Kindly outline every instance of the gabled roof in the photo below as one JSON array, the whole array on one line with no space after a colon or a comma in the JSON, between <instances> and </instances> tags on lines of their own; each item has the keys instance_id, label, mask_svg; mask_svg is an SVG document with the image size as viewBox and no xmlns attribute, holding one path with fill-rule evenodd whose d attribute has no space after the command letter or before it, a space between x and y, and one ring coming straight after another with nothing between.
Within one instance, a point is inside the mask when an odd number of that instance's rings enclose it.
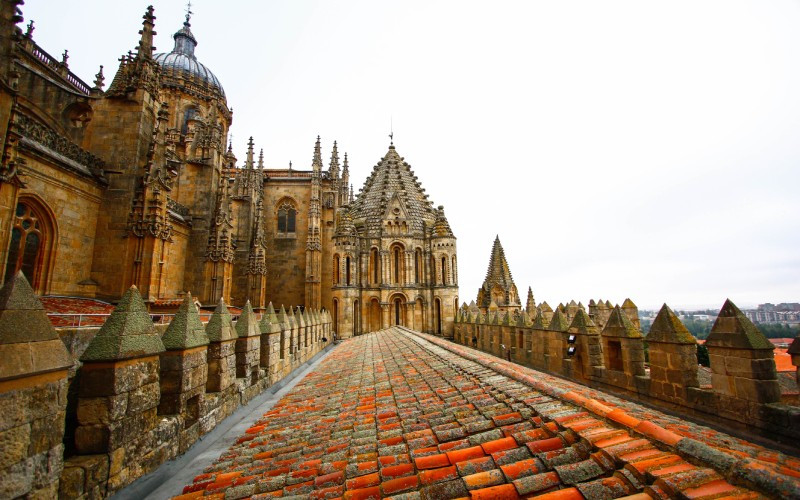
<instances>
[{"instance_id":1,"label":"gabled roof","mask_svg":"<svg viewBox=\"0 0 800 500\"><path fill-rule=\"evenodd\" d=\"M351 213L357 227L363 223L366 229L371 232L380 230L390 201L398 198L402 204L400 215L406 217L412 231L419 232L433 225L437 216L432 204L411 168L397 152L394 146L390 145L388 152L374 168L372 173L367 179L361 191L351 206Z\"/></svg>"}]
</instances>

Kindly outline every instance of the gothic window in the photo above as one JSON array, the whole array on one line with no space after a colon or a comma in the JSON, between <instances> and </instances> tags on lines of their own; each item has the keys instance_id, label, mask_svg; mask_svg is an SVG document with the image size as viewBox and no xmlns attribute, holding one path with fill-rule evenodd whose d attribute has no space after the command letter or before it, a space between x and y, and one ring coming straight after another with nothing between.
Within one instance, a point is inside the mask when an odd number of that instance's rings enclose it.
<instances>
[{"instance_id":1,"label":"gothic window","mask_svg":"<svg viewBox=\"0 0 800 500\"><path fill-rule=\"evenodd\" d=\"M49 249L51 245L52 231L49 227L48 221L44 216L44 212L25 201L21 201L17 205L11 231L11 239L8 251L4 282L8 282L20 269L37 293L43 293L46 285L47 264L50 260Z\"/></svg>"},{"instance_id":2,"label":"gothic window","mask_svg":"<svg viewBox=\"0 0 800 500\"><path fill-rule=\"evenodd\" d=\"M345 267L346 281L346 285L351 285L351 275L350 260L350 256L345 257Z\"/></svg>"},{"instance_id":3,"label":"gothic window","mask_svg":"<svg viewBox=\"0 0 800 500\"><path fill-rule=\"evenodd\" d=\"M338 254L337 253L334 257L333 267L333 279L334 285L336 285L340 284L340 258Z\"/></svg>"},{"instance_id":4,"label":"gothic window","mask_svg":"<svg viewBox=\"0 0 800 500\"><path fill-rule=\"evenodd\" d=\"M278 212L277 231L279 236L288 236L296 234L296 210L293 205L287 202L285 202L279 206Z\"/></svg>"}]
</instances>

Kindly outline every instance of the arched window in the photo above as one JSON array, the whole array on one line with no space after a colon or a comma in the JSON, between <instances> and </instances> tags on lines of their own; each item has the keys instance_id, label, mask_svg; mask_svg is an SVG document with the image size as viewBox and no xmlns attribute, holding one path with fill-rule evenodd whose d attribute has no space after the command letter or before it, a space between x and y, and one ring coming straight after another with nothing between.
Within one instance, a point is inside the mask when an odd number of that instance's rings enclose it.
<instances>
[{"instance_id":1,"label":"arched window","mask_svg":"<svg viewBox=\"0 0 800 500\"><path fill-rule=\"evenodd\" d=\"M452 263L451 268L452 282L453 284L457 284L458 282L457 272L456 255L452 256Z\"/></svg>"},{"instance_id":2,"label":"arched window","mask_svg":"<svg viewBox=\"0 0 800 500\"><path fill-rule=\"evenodd\" d=\"M372 284L379 284L379 270L378 249L373 248L370 253L370 264L372 271Z\"/></svg>"},{"instance_id":3,"label":"arched window","mask_svg":"<svg viewBox=\"0 0 800 500\"><path fill-rule=\"evenodd\" d=\"M51 261L51 250L54 231L49 220L46 216L44 210L25 200L21 200L17 205L11 229L11 238L8 251L4 281L8 283L18 271L22 271L36 292L40 294L46 292L48 268Z\"/></svg>"},{"instance_id":4,"label":"arched window","mask_svg":"<svg viewBox=\"0 0 800 500\"><path fill-rule=\"evenodd\" d=\"M297 212L293 204L285 202L280 205L278 210L277 231L279 236L285 236L294 235L296 232L296 216Z\"/></svg>"},{"instance_id":5,"label":"arched window","mask_svg":"<svg viewBox=\"0 0 800 500\"><path fill-rule=\"evenodd\" d=\"M333 281L334 285L340 284L340 258L338 254L334 255L333 270Z\"/></svg>"},{"instance_id":6,"label":"arched window","mask_svg":"<svg viewBox=\"0 0 800 500\"><path fill-rule=\"evenodd\" d=\"M400 272L401 268L400 257L400 249L397 247L395 247L393 252L394 264L394 284L400 283Z\"/></svg>"},{"instance_id":7,"label":"arched window","mask_svg":"<svg viewBox=\"0 0 800 500\"><path fill-rule=\"evenodd\" d=\"M351 277L350 256L347 256L345 260L346 285L351 285Z\"/></svg>"},{"instance_id":8,"label":"arched window","mask_svg":"<svg viewBox=\"0 0 800 500\"><path fill-rule=\"evenodd\" d=\"M441 282L443 285L447 284L446 273L446 267L447 259L444 255L441 259Z\"/></svg>"}]
</instances>

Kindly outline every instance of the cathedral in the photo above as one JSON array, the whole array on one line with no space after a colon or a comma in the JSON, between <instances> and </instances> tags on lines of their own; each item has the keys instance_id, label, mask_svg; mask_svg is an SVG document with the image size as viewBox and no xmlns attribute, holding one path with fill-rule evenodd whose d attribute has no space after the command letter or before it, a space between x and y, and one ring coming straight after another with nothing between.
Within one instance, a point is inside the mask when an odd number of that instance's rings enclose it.
<instances>
[{"instance_id":1,"label":"cathedral","mask_svg":"<svg viewBox=\"0 0 800 500\"><path fill-rule=\"evenodd\" d=\"M257 313L270 304L328 310L340 339L394 325L451 337L458 300L456 240L441 205L435 208L408 164L391 143L358 194L354 197L346 152L341 157L334 141L326 168L318 136L308 168L269 169L251 137L242 162L226 142L233 119L222 83L195 53L199 41L192 32L189 13L174 37L171 52L154 53L155 18L152 6L145 12L136 49L123 54L108 86L102 65L90 85L70 71L67 51L58 59L35 43L33 22L23 30L16 2L4 2L0 44L0 134L3 144L0 172L0 281L8 281L21 270L38 295L92 298L116 303L131 285L136 285L150 310L170 310L189 290L202 306L213 306L220 300L242 308L248 300Z\"/></svg>"}]
</instances>

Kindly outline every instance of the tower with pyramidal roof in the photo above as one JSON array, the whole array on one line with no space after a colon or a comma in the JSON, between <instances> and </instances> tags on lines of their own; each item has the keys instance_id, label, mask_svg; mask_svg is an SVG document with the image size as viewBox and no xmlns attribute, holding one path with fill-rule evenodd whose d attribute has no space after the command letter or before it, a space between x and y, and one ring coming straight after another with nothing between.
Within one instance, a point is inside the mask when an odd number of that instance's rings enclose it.
<instances>
[{"instance_id":1,"label":"tower with pyramidal roof","mask_svg":"<svg viewBox=\"0 0 800 500\"><path fill-rule=\"evenodd\" d=\"M521 307L519 295L515 285L498 234L493 245L489 265L485 279L478 292L477 305L483 314L492 311L498 311L502 313L519 311ZM530 301L534 300L531 293Z\"/></svg>"},{"instance_id":2,"label":"tower with pyramidal roof","mask_svg":"<svg viewBox=\"0 0 800 500\"><path fill-rule=\"evenodd\" d=\"M333 242L333 287L332 314L339 336L346 337L397 325L448 337L452 336L454 319L458 306L458 285L456 240L445 215L443 206L434 207L408 163L400 156L392 142L385 155L374 168L357 197L337 210Z\"/></svg>"}]
</instances>

